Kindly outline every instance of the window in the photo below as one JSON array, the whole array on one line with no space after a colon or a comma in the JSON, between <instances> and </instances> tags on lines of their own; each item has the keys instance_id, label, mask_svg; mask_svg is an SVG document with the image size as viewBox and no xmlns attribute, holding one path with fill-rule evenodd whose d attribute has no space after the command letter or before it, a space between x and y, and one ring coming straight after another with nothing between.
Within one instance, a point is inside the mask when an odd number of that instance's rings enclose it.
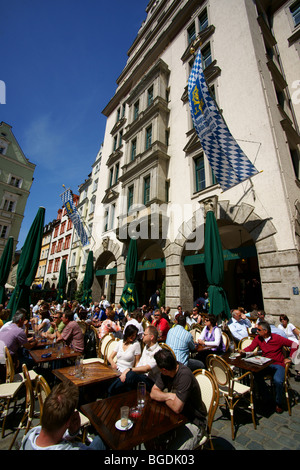
<instances>
[{"instance_id":1,"label":"window","mask_svg":"<svg viewBox=\"0 0 300 470\"><path fill-rule=\"evenodd\" d=\"M190 44L195 40L196 36L196 30L194 22L188 29L187 31L188 35L188 44Z\"/></svg>"},{"instance_id":2,"label":"window","mask_svg":"<svg viewBox=\"0 0 300 470\"><path fill-rule=\"evenodd\" d=\"M67 230L68 231L72 229L72 220L70 219L68 219Z\"/></svg>"},{"instance_id":3,"label":"window","mask_svg":"<svg viewBox=\"0 0 300 470\"><path fill-rule=\"evenodd\" d=\"M128 193L127 210L129 211L131 207L133 204L134 187L132 186L131 185L128 189Z\"/></svg>"},{"instance_id":4,"label":"window","mask_svg":"<svg viewBox=\"0 0 300 470\"><path fill-rule=\"evenodd\" d=\"M66 235L64 246L64 250L65 250L70 248L71 236L72 235L68 235L67 237Z\"/></svg>"},{"instance_id":5,"label":"window","mask_svg":"<svg viewBox=\"0 0 300 470\"><path fill-rule=\"evenodd\" d=\"M4 210L8 212L14 212L15 210L15 208L16 202L12 200L8 199L7 198L4 202L3 209Z\"/></svg>"},{"instance_id":6,"label":"window","mask_svg":"<svg viewBox=\"0 0 300 470\"><path fill-rule=\"evenodd\" d=\"M290 12L291 12L294 24L295 27L299 25L300 23L300 1L296 1L290 8Z\"/></svg>"},{"instance_id":7,"label":"window","mask_svg":"<svg viewBox=\"0 0 300 470\"><path fill-rule=\"evenodd\" d=\"M113 150L114 152L117 148L117 144L118 140L117 134L114 138Z\"/></svg>"},{"instance_id":8,"label":"window","mask_svg":"<svg viewBox=\"0 0 300 470\"><path fill-rule=\"evenodd\" d=\"M147 99L147 103L149 107L153 102L153 86L151 86L148 90Z\"/></svg>"},{"instance_id":9,"label":"window","mask_svg":"<svg viewBox=\"0 0 300 470\"><path fill-rule=\"evenodd\" d=\"M47 272L49 275L52 271L53 263L53 260L49 260L49 262Z\"/></svg>"},{"instance_id":10,"label":"window","mask_svg":"<svg viewBox=\"0 0 300 470\"><path fill-rule=\"evenodd\" d=\"M152 126L151 126L146 129L146 150L147 150L151 147L152 141Z\"/></svg>"},{"instance_id":11,"label":"window","mask_svg":"<svg viewBox=\"0 0 300 470\"><path fill-rule=\"evenodd\" d=\"M58 236L59 226L55 227L53 238L57 237Z\"/></svg>"},{"instance_id":12,"label":"window","mask_svg":"<svg viewBox=\"0 0 300 470\"><path fill-rule=\"evenodd\" d=\"M57 272L59 271L60 262L60 258L56 258L54 264L54 270L52 271Z\"/></svg>"},{"instance_id":13,"label":"window","mask_svg":"<svg viewBox=\"0 0 300 470\"><path fill-rule=\"evenodd\" d=\"M200 33L208 27L208 20L207 11L206 9L200 14L199 19L199 25Z\"/></svg>"},{"instance_id":14,"label":"window","mask_svg":"<svg viewBox=\"0 0 300 470\"><path fill-rule=\"evenodd\" d=\"M150 201L150 176L146 176L148 177L144 178L144 205L147 205Z\"/></svg>"},{"instance_id":15,"label":"window","mask_svg":"<svg viewBox=\"0 0 300 470\"><path fill-rule=\"evenodd\" d=\"M62 250L63 238L62 238L58 240L57 248L56 252L60 252Z\"/></svg>"},{"instance_id":16,"label":"window","mask_svg":"<svg viewBox=\"0 0 300 470\"><path fill-rule=\"evenodd\" d=\"M207 68L212 62L212 57L210 45L209 43L201 52L202 53L203 69Z\"/></svg>"},{"instance_id":17,"label":"window","mask_svg":"<svg viewBox=\"0 0 300 470\"><path fill-rule=\"evenodd\" d=\"M21 188L22 183L22 179L18 178L19 177L10 176L9 184L15 187L20 188Z\"/></svg>"},{"instance_id":18,"label":"window","mask_svg":"<svg viewBox=\"0 0 300 470\"><path fill-rule=\"evenodd\" d=\"M60 234L63 234L65 232L66 226L66 221L64 221L61 225Z\"/></svg>"},{"instance_id":19,"label":"window","mask_svg":"<svg viewBox=\"0 0 300 470\"><path fill-rule=\"evenodd\" d=\"M109 186L110 188L113 184L113 166L110 170L109 182Z\"/></svg>"},{"instance_id":20,"label":"window","mask_svg":"<svg viewBox=\"0 0 300 470\"><path fill-rule=\"evenodd\" d=\"M122 143L123 135L123 131L120 131L119 136L119 147L121 147Z\"/></svg>"},{"instance_id":21,"label":"window","mask_svg":"<svg viewBox=\"0 0 300 470\"><path fill-rule=\"evenodd\" d=\"M204 159L203 157L199 157L195 159L195 182L196 192L200 191L205 188L205 174L204 163Z\"/></svg>"},{"instance_id":22,"label":"window","mask_svg":"<svg viewBox=\"0 0 300 470\"><path fill-rule=\"evenodd\" d=\"M105 233L108 229L108 221L109 213L108 209L106 209L104 215L104 231Z\"/></svg>"},{"instance_id":23,"label":"window","mask_svg":"<svg viewBox=\"0 0 300 470\"><path fill-rule=\"evenodd\" d=\"M98 186L98 179L96 180L94 180L93 185L93 192L97 190Z\"/></svg>"},{"instance_id":24,"label":"window","mask_svg":"<svg viewBox=\"0 0 300 470\"><path fill-rule=\"evenodd\" d=\"M135 121L138 117L139 113L139 101L137 101L134 105L134 119Z\"/></svg>"},{"instance_id":25,"label":"window","mask_svg":"<svg viewBox=\"0 0 300 470\"><path fill-rule=\"evenodd\" d=\"M131 141L131 161L133 161L135 159L136 155L136 150L137 142L136 138Z\"/></svg>"},{"instance_id":26,"label":"window","mask_svg":"<svg viewBox=\"0 0 300 470\"><path fill-rule=\"evenodd\" d=\"M119 163L117 163L115 167L115 185L118 181L119 171Z\"/></svg>"},{"instance_id":27,"label":"window","mask_svg":"<svg viewBox=\"0 0 300 470\"><path fill-rule=\"evenodd\" d=\"M110 214L110 229L113 229L114 227L115 211L115 204L113 204L111 205Z\"/></svg>"},{"instance_id":28,"label":"window","mask_svg":"<svg viewBox=\"0 0 300 470\"><path fill-rule=\"evenodd\" d=\"M53 255L55 253L56 249L56 240L53 244L52 242L51 251L51 255Z\"/></svg>"},{"instance_id":29,"label":"window","mask_svg":"<svg viewBox=\"0 0 300 470\"><path fill-rule=\"evenodd\" d=\"M0 238L7 238L8 232L8 226L4 225L0 225Z\"/></svg>"},{"instance_id":30,"label":"window","mask_svg":"<svg viewBox=\"0 0 300 470\"><path fill-rule=\"evenodd\" d=\"M120 116L121 110L119 107L117 111L117 116L116 121L117 123L120 119Z\"/></svg>"}]
</instances>

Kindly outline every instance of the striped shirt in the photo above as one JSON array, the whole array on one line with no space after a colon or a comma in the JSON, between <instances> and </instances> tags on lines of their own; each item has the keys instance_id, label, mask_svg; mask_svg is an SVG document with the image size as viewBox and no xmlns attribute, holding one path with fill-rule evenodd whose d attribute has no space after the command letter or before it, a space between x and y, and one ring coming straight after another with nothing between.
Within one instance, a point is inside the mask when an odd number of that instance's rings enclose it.
<instances>
[{"instance_id":1,"label":"striped shirt","mask_svg":"<svg viewBox=\"0 0 300 470\"><path fill-rule=\"evenodd\" d=\"M170 329L167 335L166 344L171 347L175 354L177 361L185 365L187 364L190 356L190 352L195 350L195 344L191 333L181 326L177 325Z\"/></svg>"}]
</instances>

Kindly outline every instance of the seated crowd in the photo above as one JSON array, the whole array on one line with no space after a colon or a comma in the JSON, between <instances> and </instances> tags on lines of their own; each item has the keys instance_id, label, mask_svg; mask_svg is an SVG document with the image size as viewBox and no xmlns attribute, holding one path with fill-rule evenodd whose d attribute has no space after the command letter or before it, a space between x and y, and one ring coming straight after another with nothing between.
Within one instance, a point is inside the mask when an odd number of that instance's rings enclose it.
<instances>
[{"instance_id":1,"label":"seated crowd","mask_svg":"<svg viewBox=\"0 0 300 470\"><path fill-rule=\"evenodd\" d=\"M145 305L132 312L124 312L121 305L110 305L103 295L100 302L91 304L89 308L85 308L77 302L70 303L65 301L62 306L55 302L49 303L42 301L31 307L30 320L27 319L27 312L21 309L15 315L11 321L0 325L0 342L6 345L17 368L29 360L28 350L34 347L40 337L68 345L85 356L85 338L81 323L93 329L96 333L100 342L108 333L119 339L108 359L109 366L120 372L120 376L108 387L107 394L111 396L137 388L138 382L144 382L152 399L165 402L176 413L184 413L188 419L188 423L180 428L176 435L164 443L166 449L194 449L205 433L207 411L201 399L201 391L193 372L199 369L205 369L207 356L214 354L221 356L227 351L229 345L226 339L235 343L236 349L240 340L251 335L253 339L252 344L239 352L246 353L259 348L263 356L273 359L273 363L267 368L273 376L276 394L276 412L282 412L283 381L285 364L298 348L299 342L299 330L291 324L286 316L281 316L279 328L275 327L273 318L258 310L254 316L247 314L242 308L232 309L230 320L221 321L213 315L207 313L207 303L196 304L191 311L184 312L180 304L173 314L170 308L149 308ZM77 426L77 415L75 411L78 397L74 389L68 392L72 400L67 404L65 385L61 384L53 389L45 412L45 417L58 400L65 404L61 410L57 411L62 416L56 423L48 424L44 418L40 427L26 435L22 445L23 449L55 448L68 449L71 445L64 435L67 429L71 430ZM264 375L257 374L255 381L261 392L261 397L265 399ZM101 449L105 447L102 441L96 440L89 448ZM289 348L290 357L286 359L282 353L283 346ZM29 335L29 325L33 333Z\"/></svg>"}]
</instances>

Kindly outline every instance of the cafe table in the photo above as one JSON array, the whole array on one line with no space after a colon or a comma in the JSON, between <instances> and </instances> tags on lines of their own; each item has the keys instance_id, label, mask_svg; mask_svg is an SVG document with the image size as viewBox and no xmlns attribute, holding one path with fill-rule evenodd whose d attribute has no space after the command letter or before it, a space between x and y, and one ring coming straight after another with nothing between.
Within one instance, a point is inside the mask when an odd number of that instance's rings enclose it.
<instances>
[{"instance_id":1,"label":"cafe table","mask_svg":"<svg viewBox=\"0 0 300 470\"><path fill-rule=\"evenodd\" d=\"M91 403L83 405L81 408L82 412L87 416L97 432L109 448L113 450L130 450L148 441L155 439L167 432L172 431L186 423L187 419L184 415L173 412L165 403L152 400L149 393L147 392L145 405L140 416L136 419L132 419L133 424L131 428L125 431L117 429L115 425L120 418L120 409L123 405L131 408L137 406L137 391L133 390L128 392Z\"/></svg>"},{"instance_id":2,"label":"cafe table","mask_svg":"<svg viewBox=\"0 0 300 470\"><path fill-rule=\"evenodd\" d=\"M221 356L227 363L231 366L231 365L243 370L249 371L253 373L257 373L260 372L266 368L271 364L274 362L271 359L263 364L255 363L247 361L241 354L237 353L235 353L235 357L234 358L230 358L231 354L229 351Z\"/></svg>"},{"instance_id":3,"label":"cafe table","mask_svg":"<svg viewBox=\"0 0 300 470\"><path fill-rule=\"evenodd\" d=\"M82 353L74 350L68 346L64 345L59 352L56 346L42 349L32 349L28 351L30 355L36 364L38 364L55 361L56 360L68 359L72 359L82 355Z\"/></svg>"},{"instance_id":4,"label":"cafe table","mask_svg":"<svg viewBox=\"0 0 300 470\"><path fill-rule=\"evenodd\" d=\"M78 377L75 374L75 366L69 366L53 370L52 372L55 376L61 380L69 380L79 387L82 387L110 380L119 377L120 372L100 362L91 362L93 363L83 364L83 372L82 376Z\"/></svg>"}]
</instances>

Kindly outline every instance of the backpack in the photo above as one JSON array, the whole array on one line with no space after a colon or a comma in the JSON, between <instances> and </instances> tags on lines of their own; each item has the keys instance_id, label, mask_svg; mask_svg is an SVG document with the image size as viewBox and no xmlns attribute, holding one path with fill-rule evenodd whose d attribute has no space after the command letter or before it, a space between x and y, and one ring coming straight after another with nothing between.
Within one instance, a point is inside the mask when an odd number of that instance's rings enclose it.
<instances>
[{"instance_id":1,"label":"backpack","mask_svg":"<svg viewBox=\"0 0 300 470\"><path fill-rule=\"evenodd\" d=\"M84 336L84 358L86 359L90 358L97 357L96 344L96 340L94 331L90 328L87 328L87 329Z\"/></svg>"}]
</instances>

